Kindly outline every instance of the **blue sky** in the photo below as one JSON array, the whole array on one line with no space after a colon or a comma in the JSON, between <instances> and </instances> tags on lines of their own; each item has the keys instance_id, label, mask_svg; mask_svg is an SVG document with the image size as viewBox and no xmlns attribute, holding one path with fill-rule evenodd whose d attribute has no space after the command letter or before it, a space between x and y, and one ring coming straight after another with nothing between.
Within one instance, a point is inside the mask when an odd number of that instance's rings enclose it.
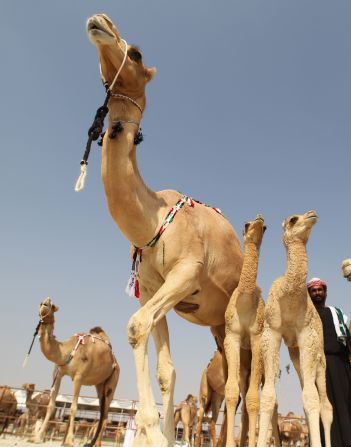
<instances>
[{"instance_id":1,"label":"blue sky","mask_svg":"<svg viewBox=\"0 0 351 447\"><path fill-rule=\"evenodd\" d=\"M281 239L281 221L290 214L315 209L321 217L312 232L308 246L310 276L321 276L328 281L329 303L341 306L347 314L351 314L350 285L341 276L340 262L350 255L350 153L351 5L349 1L300 0L206 1L199 0L170 2L155 0L49 2L12 0L1 2L2 24L0 31L1 77L0 131L2 138L0 188L2 192L1 233L1 326L2 330L0 383L16 386L32 381L39 388L49 388L53 366L44 358L36 341L27 369L20 368L37 323L37 308L43 297L50 296L60 308L56 321L56 335L60 340L100 324L110 336L121 367L121 375L116 394L119 398L137 398L132 351L127 342L126 327L128 319L138 308L138 303L124 293L130 269L129 245L108 214L100 176L100 150L93 146L85 191L77 195L73 190L86 141L86 134L96 110L103 103L104 91L100 82L96 50L88 40L85 31L86 18L97 12L106 12L117 25L126 40L141 47L146 65L157 67L158 72L147 88L148 105L142 124L145 140L138 148L139 167L146 183L154 190L173 188L221 208L240 234L245 221L262 212L268 226L261 252L258 281L266 298L271 284L285 270L285 254ZM179 401L188 393L198 394L200 375L216 348L207 328L191 325L170 311L169 320L173 359L178 374L174 400ZM302 411L300 392L295 373L287 374L284 367L289 363L286 347L281 348L283 374L278 386L280 411ZM62 392L71 392L70 379L62 383ZM84 394L95 394L94 390L86 388ZM155 384L156 399L161 399Z\"/></svg>"}]
</instances>

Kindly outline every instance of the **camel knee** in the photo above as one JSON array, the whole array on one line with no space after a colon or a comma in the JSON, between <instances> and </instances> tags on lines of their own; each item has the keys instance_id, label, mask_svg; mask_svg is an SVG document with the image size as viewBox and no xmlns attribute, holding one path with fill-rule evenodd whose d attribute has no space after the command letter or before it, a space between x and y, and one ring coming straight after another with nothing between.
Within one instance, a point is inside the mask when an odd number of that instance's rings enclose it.
<instances>
[{"instance_id":1,"label":"camel knee","mask_svg":"<svg viewBox=\"0 0 351 447\"><path fill-rule=\"evenodd\" d=\"M164 393L168 393L172 391L174 387L176 377L176 373L173 364L169 364L165 367L166 366L158 366L157 373L157 378L161 392Z\"/></svg>"},{"instance_id":2,"label":"camel knee","mask_svg":"<svg viewBox=\"0 0 351 447\"><path fill-rule=\"evenodd\" d=\"M247 412L250 414L251 413L256 413L259 411L260 405L259 392L255 390L249 390L246 395L245 399Z\"/></svg>"},{"instance_id":3,"label":"camel knee","mask_svg":"<svg viewBox=\"0 0 351 447\"><path fill-rule=\"evenodd\" d=\"M140 318L139 311L131 317L128 323L127 329L128 339L129 343L133 348L137 346L140 341L142 340L146 341L150 333L151 329L151 324L149 324L147 318Z\"/></svg>"},{"instance_id":4,"label":"camel knee","mask_svg":"<svg viewBox=\"0 0 351 447\"><path fill-rule=\"evenodd\" d=\"M225 387L225 396L226 406L230 409L235 409L239 398L239 394L240 392L239 387L237 383L232 383L232 384L227 382L226 386Z\"/></svg>"}]
</instances>

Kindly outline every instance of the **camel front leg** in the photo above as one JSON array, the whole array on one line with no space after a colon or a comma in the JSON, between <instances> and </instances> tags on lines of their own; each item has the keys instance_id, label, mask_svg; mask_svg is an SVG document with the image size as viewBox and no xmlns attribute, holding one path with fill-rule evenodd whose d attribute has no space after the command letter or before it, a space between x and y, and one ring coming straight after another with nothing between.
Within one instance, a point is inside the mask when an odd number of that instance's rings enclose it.
<instances>
[{"instance_id":1,"label":"camel front leg","mask_svg":"<svg viewBox=\"0 0 351 447\"><path fill-rule=\"evenodd\" d=\"M133 350L136 368L136 372L140 404L139 410L136 416L136 421L137 429L133 444L133 447L151 447L155 446L164 447L174 447L174 432L171 440L167 439L161 432L159 424L159 417L151 387L147 345L150 333L165 316L167 312L183 299L200 289L200 284L198 279L201 268L201 264L193 261L193 263L179 264L168 274L164 283L149 301L130 318L128 325L128 338Z\"/></svg>"},{"instance_id":2,"label":"camel front leg","mask_svg":"<svg viewBox=\"0 0 351 447\"><path fill-rule=\"evenodd\" d=\"M249 423L249 447L255 447L256 443L256 426L260 403L259 390L262 379L263 371L263 365L261 353L260 342L260 335L255 337L251 337L252 356L251 363L251 372L249 380L249 388L245 400L246 408L248 413Z\"/></svg>"},{"instance_id":3,"label":"camel front leg","mask_svg":"<svg viewBox=\"0 0 351 447\"><path fill-rule=\"evenodd\" d=\"M257 447L266 447L269 426L276 403L276 395L275 384L279 367L279 351L281 343L281 334L267 327L266 327L263 332L261 340L261 347L263 356L265 381L261 396L260 409L260 423Z\"/></svg>"},{"instance_id":4,"label":"camel front leg","mask_svg":"<svg viewBox=\"0 0 351 447\"><path fill-rule=\"evenodd\" d=\"M43 423L41 426L39 431L34 433L34 442L39 443L44 442L44 440L48 426L50 420L55 410L56 398L61 384L62 376L59 369L56 367L54 370L54 383L50 393L50 400L47 409L45 418Z\"/></svg>"},{"instance_id":5,"label":"camel front leg","mask_svg":"<svg viewBox=\"0 0 351 447\"><path fill-rule=\"evenodd\" d=\"M157 377L161 392L162 392L164 415L164 428L163 433L170 445L174 440L175 427L174 422L174 406L173 399L176 375L170 353L169 332L166 317L163 317L154 329L152 333L156 349L157 357Z\"/></svg>"},{"instance_id":6,"label":"camel front leg","mask_svg":"<svg viewBox=\"0 0 351 447\"><path fill-rule=\"evenodd\" d=\"M228 367L228 376L225 388L225 397L227 412L227 436L226 447L235 447L235 434L234 430L235 426L235 414L239 398L240 390L239 392L240 375L240 336L229 330L226 335L224 342L225 354Z\"/></svg>"},{"instance_id":7,"label":"camel front leg","mask_svg":"<svg viewBox=\"0 0 351 447\"><path fill-rule=\"evenodd\" d=\"M78 375L74 377L73 384L73 395L72 402L70 410L70 413L69 426L66 438L64 442L64 445L73 446L74 444L74 426L75 418L78 406L78 402L79 394L82 382L82 379L80 375Z\"/></svg>"}]
</instances>

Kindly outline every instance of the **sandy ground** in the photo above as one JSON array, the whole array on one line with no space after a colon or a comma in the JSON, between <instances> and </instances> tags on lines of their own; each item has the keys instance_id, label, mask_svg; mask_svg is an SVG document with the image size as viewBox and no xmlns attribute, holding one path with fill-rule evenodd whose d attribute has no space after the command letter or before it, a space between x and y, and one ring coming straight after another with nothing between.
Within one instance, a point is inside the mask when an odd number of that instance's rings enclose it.
<instances>
[{"instance_id":1,"label":"sandy ground","mask_svg":"<svg viewBox=\"0 0 351 447\"><path fill-rule=\"evenodd\" d=\"M37 444L33 444L33 443L19 437L7 436L6 437L6 438L1 437L0 440L0 447L28 447L43 446L47 447L54 446L62 446L61 442L57 441L48 441L44 443ZM76 443L77 447L80 445Z\"/></svg>"}]
</instances>

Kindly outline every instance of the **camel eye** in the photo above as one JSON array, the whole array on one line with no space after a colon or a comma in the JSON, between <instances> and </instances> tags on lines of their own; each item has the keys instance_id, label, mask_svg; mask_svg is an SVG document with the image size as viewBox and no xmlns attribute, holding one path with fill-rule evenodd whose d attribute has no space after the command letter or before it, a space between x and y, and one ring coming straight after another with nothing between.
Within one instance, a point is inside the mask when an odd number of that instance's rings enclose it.
<instances>
[{"instance_id":1,"label":"camel eye","mask_svg":"<svg viewBox=\"0 0 351 447\"><path fill-rule=\"evenodd\" d=\"M289 223L293 225L298 221L298 217L296 216L294 216L290 218Z\"/></svg>"},{"instance_id":2,"label":"camel eye","mask_svg":"<svg viewBox=\"0 0 351 447\"><path fill-rule=\"evenodd\" d=\"M245 228L245 232L247 232L249 228L250 224L251 223L246 222L248 223L245 223L245 227L243 228Z\"/></svg>"},{"instance_id":3,"label":"camel eye","mask_svg":"<svg viewBox=\"0 0 351 447\"><path fill-rule=\"evenodd\" d=\"M263 227L263 233L266 231L267 227L265 224Z\"/></svg>"},{"instance_id":4,"label":"camel eye","mask_svg":"<svg viewBox=\"0 0 351 447\"><path fill-rule=\"evenodd\" d=\"M137 50L133 50L135 49L131 50L128 54L130 58L136 62L140 62L142 58L142 57L141 53Z\"/></svg>"}]
</instances>

